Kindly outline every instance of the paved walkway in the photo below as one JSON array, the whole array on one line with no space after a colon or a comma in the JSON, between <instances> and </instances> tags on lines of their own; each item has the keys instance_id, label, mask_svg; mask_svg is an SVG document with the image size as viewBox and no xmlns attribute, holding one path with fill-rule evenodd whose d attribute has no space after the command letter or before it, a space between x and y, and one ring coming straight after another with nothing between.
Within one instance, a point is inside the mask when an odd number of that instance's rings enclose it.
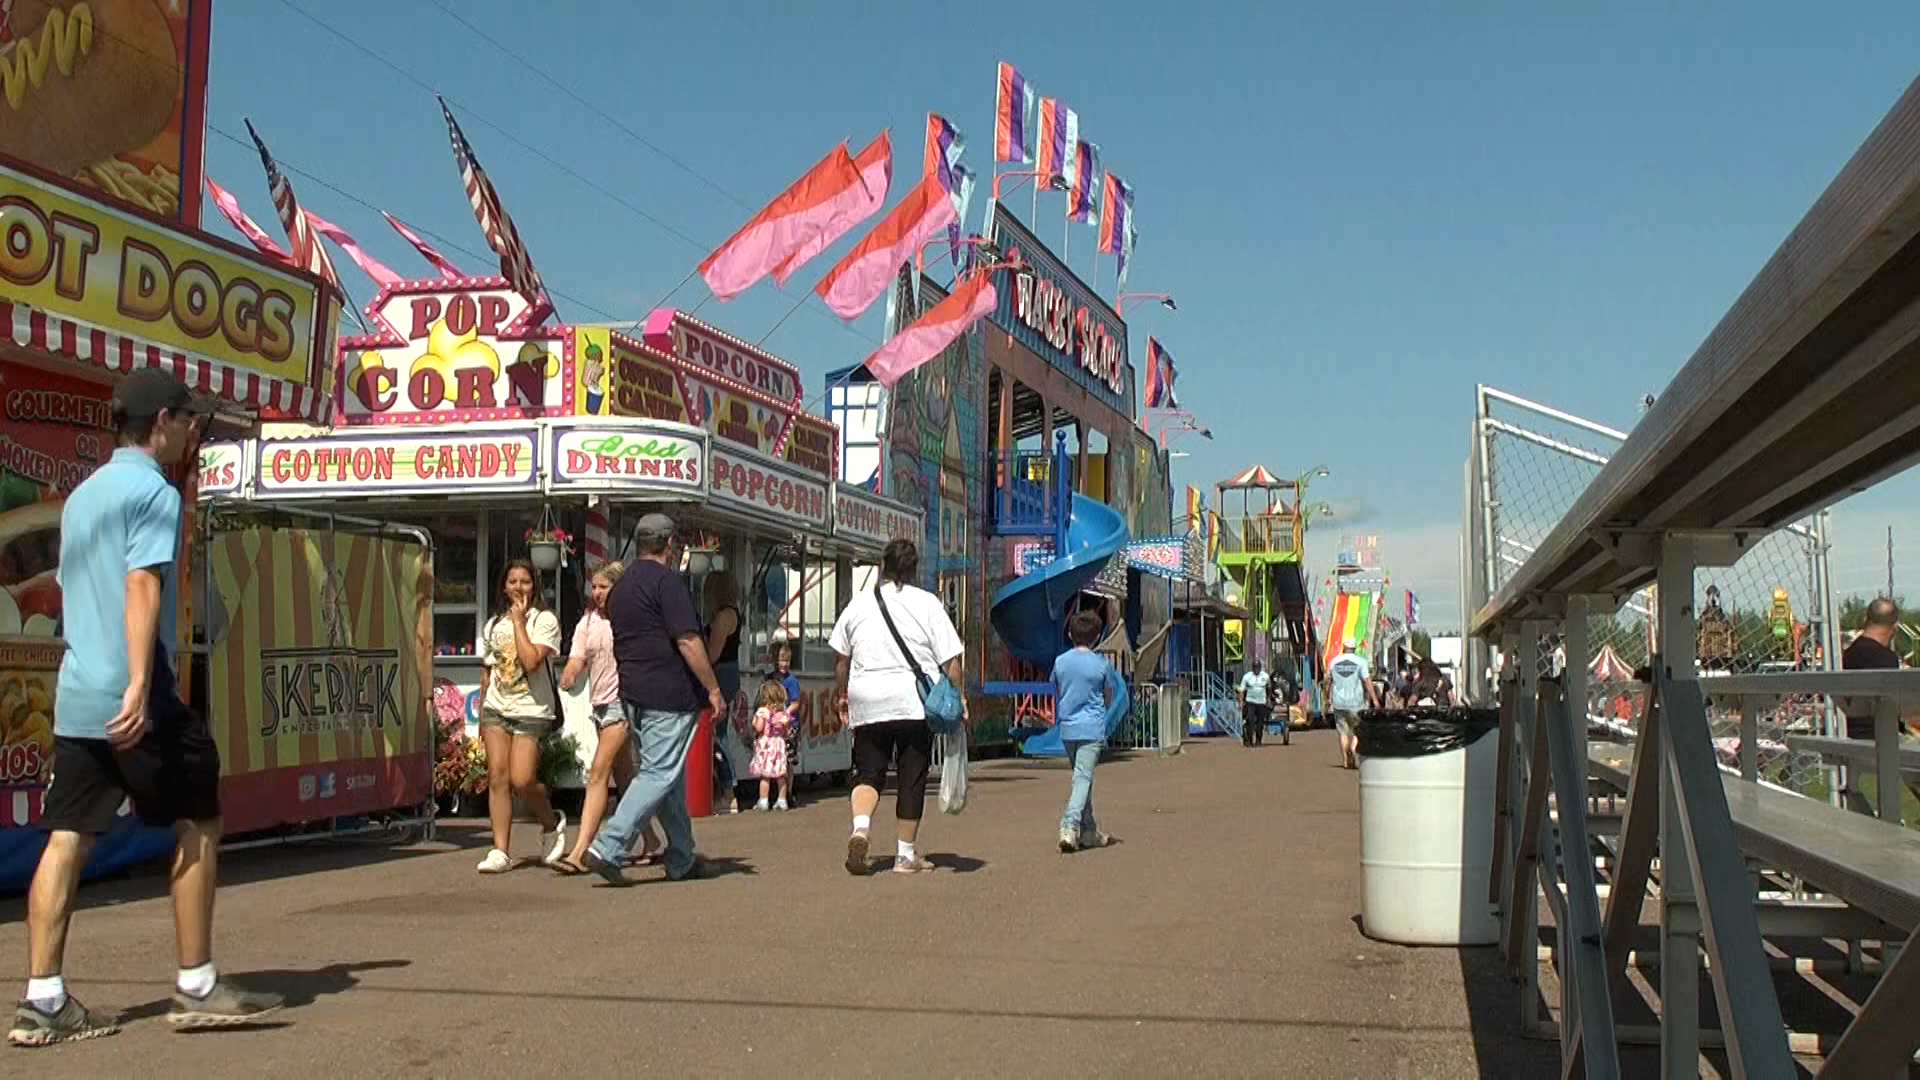
<instances>
[{"instance_id":1,"label":"paved walkway","mask_svg":"<svg viewBox=\"0 0 1920 1080\"><path fill-rule=\"evenodd\" d=\"M943 869L925 877L850 878L841 867L846 820L841 798L813 802L785 815L746 814L696 824L701 849L733 872L695 884L654 881L620 891L530 867L492 880L472 872L485 841L471 822L444 823L436 844L287 849L230 856L221 900L218 954L226 972L290 996L284 1024L261 1031L174 1036L162 1020L172 967L169 907L152 877L88 889L67 968L74 989L95 1009L128 1011L128 1028L112 1039L3 1056L7 1073L30 1063L34 1076L467 1077L507 1070L553 1077L611 1075L616 1069L705 1076L775 1070L794 1075L1186 1075L1340 1077L1539 1076L1555 1068L1555 1048L1516 1037L1517 1008L1489 950L1407 949L1374 943L1358 933L1357 778L1339 769L1330 732L1250 751L1215 739L1170 759L1143 754L1101 766L1097 799L1103 825L1124 839L1115 848L1063 857L1052 846L1068 781L1060 765L1014 761L975 766L971 809L958 818L929 817L921 846ZM25 954L22 902L0 901L0 955L16 965ZM883 802L875 837L890 835L890 803ZM522 827L521 853L535 848L532 826Z\"/></svg>"}]
</instances>

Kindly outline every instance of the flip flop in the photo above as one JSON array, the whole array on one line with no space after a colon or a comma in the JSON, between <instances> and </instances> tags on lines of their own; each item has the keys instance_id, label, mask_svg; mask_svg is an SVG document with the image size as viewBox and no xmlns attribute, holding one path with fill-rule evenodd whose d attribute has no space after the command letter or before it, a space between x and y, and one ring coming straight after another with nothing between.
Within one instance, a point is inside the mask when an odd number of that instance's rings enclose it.
<instances>
[{"instance_id":1,"label":"flip flop","mask_svg":"<svg viewBox=\"0 0 1920 1080\"><path fill-rule=\"evenodd\" d=\"M660 851L650 851L637 855L629 855L625 861L626 865L630 867L647 867L657 865L663 860Z\"/></svg>"},{"instance_id":2,"label":"flip flop","mask_svg":"<svg viewBox=\"0 0 1920 1080\"><path fill-rule=\"evenodd\" d=\"M588 872L585 867L580 865L569 857L564 857L548 864L549 868L561 876L578 876Z\"/></svg>"}]
</instances>

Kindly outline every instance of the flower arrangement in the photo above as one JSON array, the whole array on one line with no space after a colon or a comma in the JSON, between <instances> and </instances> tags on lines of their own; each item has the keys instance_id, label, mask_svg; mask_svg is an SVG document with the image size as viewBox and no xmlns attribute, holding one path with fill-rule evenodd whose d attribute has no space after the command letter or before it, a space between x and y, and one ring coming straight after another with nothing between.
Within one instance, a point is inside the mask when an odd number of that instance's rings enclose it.
<instances>
[{"instance_id":1,"label":"flower arrangement","mask_svg":"<svg viewBox=\"0 0 1920 1080\"><path fill-rule=\"evenodd\" d=\"M527 529L524 538L528 544L541 543L550 543L570 547L573 537L563 529L556 526L543 526Z\"/></svg>"},{"instance_id":2,"label":"flower arrangement","mask_svg":"<svg viewBox=\"0 0 1920 1080\"><path fill-rule=\"evenodd\" d=\"M486 756L483 744L477 738L469 739L464 732L464 717L441 716L436 720L437 750L434 768L434 789L437 797L485 791L486 783Z\"/></svg>"}]
</instances>

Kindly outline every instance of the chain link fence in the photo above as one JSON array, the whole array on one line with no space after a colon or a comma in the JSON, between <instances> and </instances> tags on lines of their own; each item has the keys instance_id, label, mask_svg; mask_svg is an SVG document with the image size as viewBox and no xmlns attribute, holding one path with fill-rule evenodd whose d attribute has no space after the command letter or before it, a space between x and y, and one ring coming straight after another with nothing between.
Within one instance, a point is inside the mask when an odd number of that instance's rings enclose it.
<instances>
[{"instance_id":1,"label":"chain link fence","mask_svg":"<svg viewBox=\"0 0 1920 1080\"><path fill-rule=\"evenodd\" d=\"M1467 477L1463 611L1475 612L1517 572L1599 472L1626 433L1489 388L1481 388ZM1813 519L1765 536L1734 566L1696 571L1694 605L1700 629L1696 652L1710 694L1712 675L1826 668L1830 665L1829 613L1833 610L1825 563L1825 522ZM1587 632L1597 668L1591 680L1590 722L1596 734L1631 740L1646 698L1632 674L1647 663L1652 637L1653 589L1635 593L1617 612L1592 616ZM1757 719L1760 779L1815 798L1827 799L1832 774L1815 755L1789 749L1788 734L1820 734L1831 713L1824 700L1791 700ZM1712 708L1709 713L1722 762L1736 764L1740 751L1739 716L1730 709ZM1566 660L1555 640L1541 643L1542 674L1554 673ZM1488 691L1483 672L1467 684Z\"/></svg>"}]
</instances>

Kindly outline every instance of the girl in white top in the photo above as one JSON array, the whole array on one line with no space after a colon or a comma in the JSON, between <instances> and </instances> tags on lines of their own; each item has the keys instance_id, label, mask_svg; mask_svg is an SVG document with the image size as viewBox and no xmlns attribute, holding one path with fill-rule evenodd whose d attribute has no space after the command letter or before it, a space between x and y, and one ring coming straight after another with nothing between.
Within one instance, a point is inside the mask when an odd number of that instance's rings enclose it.
<instances>
[{"instance_id":1,"label":"girl in white top","mask_svg":"<svg viewBox=\"0 0 1920 1080\"><path fill-rule=\"evenodd\" d=\"M557 728L557 694L551 662L560 645L559 622L539 593L532 565L523 558L509 561L503 571L495 611L482 631L483 653L486 670L480 728L487 757L489 813L493 846L477 868L482 873L500 873L512 868L509 847L514 795L519 796L542 827L542 861L551 866L566 853L564 815L557 815L537 774L541 741Z\"/></svg>"},{"instance_id":2,"label":"girl in white top","mask_svg":"<svg viewBox=\"0 0 1920 1080\"><path fill-rule=\"evenodd\" d=\"M892 868L896 873L921 873L934 868L915 851L932 753L932 734L926 723L916 670L933 679L942 668L956 687L961 686L962 642L939 598L909 583L919 576L919 552L910 540L894 540L883 550L879 583L873 591L857 594L840 615L828 643L837 654L835 699L842 721L853 729L853 831L848 843L846 869L859 876L870 872L868 829L890 764L895 772L898 851ZM888 615L911 655L905 657L887 621Z\"/></svg>"},{"instance_id":3,"label":"girl in white top","mask_svg":"<svg viewBox=\"0 0 1920 1080\"><path fill-rule=\"evenodd\" d=\"M629 719L621 700L617 666L614 656L611 624L604 613L608 595L625 567L620 561L608 561L591 575L588 607L575 628L570 657L559 682L567 690L586 680L597 740L590 767L575 846L568 856L554 864L555 870L570 875L585 872L581 860L605 816L610 784L623 789L631 782L634 772ZM649 822L643 833L644 849L637 863L649 864L659 843Z\"/></svg>"}]
</instances>

